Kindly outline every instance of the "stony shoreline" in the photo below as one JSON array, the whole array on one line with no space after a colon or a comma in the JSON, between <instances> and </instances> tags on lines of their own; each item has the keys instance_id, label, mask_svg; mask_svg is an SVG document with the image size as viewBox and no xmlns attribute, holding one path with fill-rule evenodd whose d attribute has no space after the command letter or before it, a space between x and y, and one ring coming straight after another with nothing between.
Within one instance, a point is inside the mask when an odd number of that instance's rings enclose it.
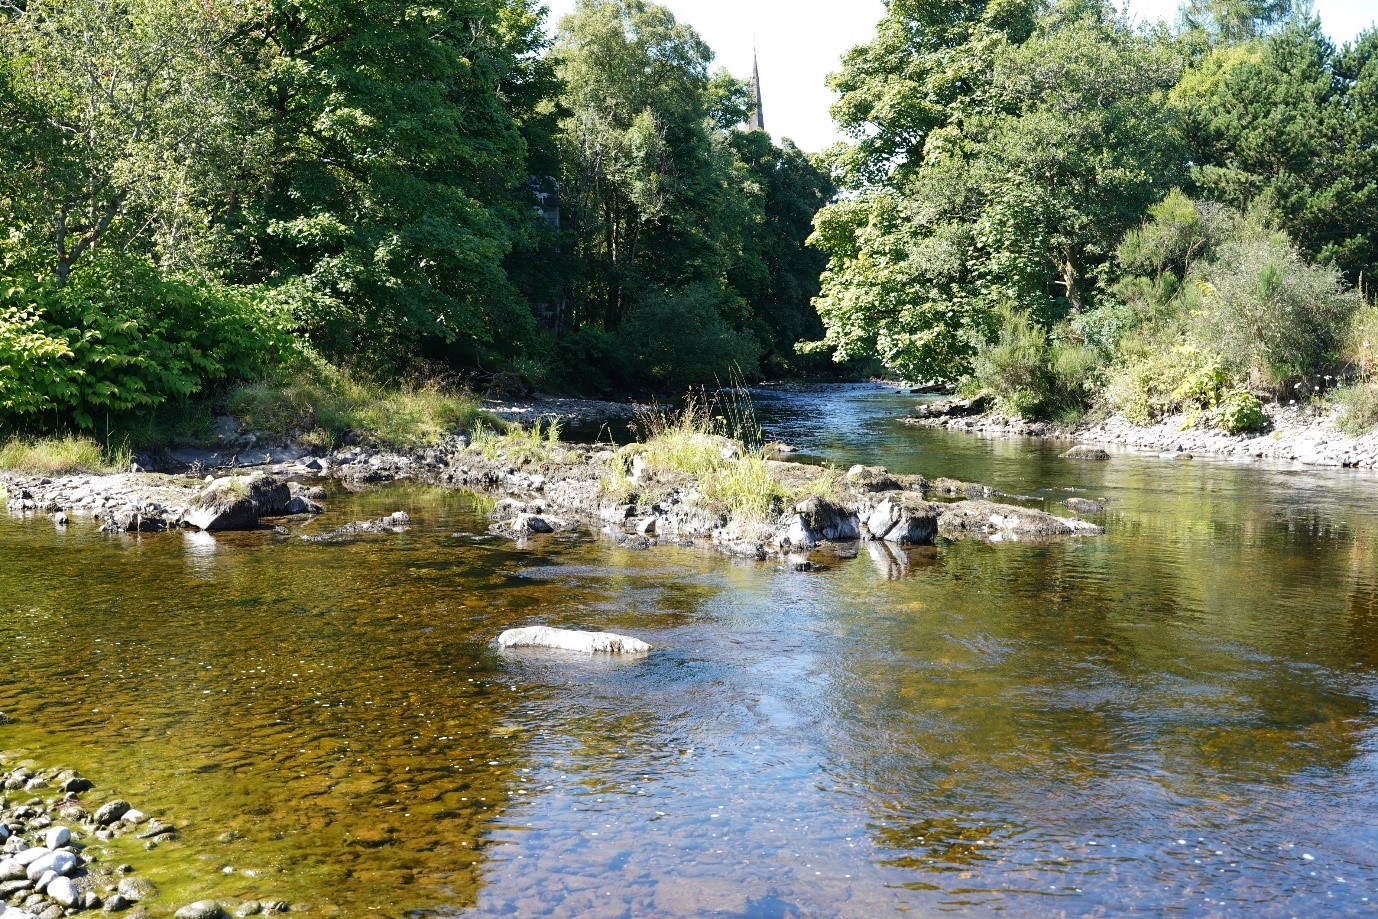
<instances>
[{"instance_id":1,"label":"stony shoreline","mask_svg":"<svg viewBox=\"0 0 1378 919\"><path fill-rule=\"evenodd\" d=\"M1120 447L1143 452L1170 454L1179 459L1197 455L1229 457L1239 461L1270 460L1322 467L1378 468L1378 432L1356 437L1344 433L1335 426L1333 412L1321 414L1306 406L1267 405L1265 430L1255 433L1232 435L1218 429L1199 427L1188 415L1174 416L1152 426L1140 426L1121 416L1070 426L1012 419L995 412L905 418L906 423L967 433L1033 436Z\"/></svg>"},{"instance_id":2,"label":"stony shoreline","mask_svg":"<svg viewBox=\"0 0 1378 919\"><path fill-rule=\"evenodd\" d=\"M319 454L291 446L277 447L277 461L204 476L199 464L178 473L137 472L52 478L3 472L0 477L11 513L46 514L60 528L88 515L106 532L149 532L189 528L207 530L273 528L283 535L329 540L402 529L408 521L395 517L351 523L327 533L317 533L310 520L323 511L324 484L355 490L397 480L480 492L497 499L492 529L516 539L577 527L600 531L631 547L706 545L724 553L761 559L788 556L798 561L824 543L878 542L898 546L930 544L939 539L979 538L996 541L1100 534L1098 525L1075 516L1059 517L1034 508L993 502L996 492L979 484L893 474L879 467L856 467L848 473L780 460L765 460L768 473L794 501L777 502L770 512L746 520L707 496L694 476L648 467L636 446L491 440L478 443L457 434L436 445L408 452L357 446ZM720 438L725 458L741 446Z\"/></svg>"},{"instance_id":3,"label":"stony shoreline","mask_svg":"<svg viewBox=\"0 0 1378 919\"><path fill-rule=\"evenodd\" d=\"M178 838L179 825L147 815L119 798L107 799L92 811L80 796L96 786L73 770L40 767L30 761L0 754L0 783L5 791L0 796L0 919L57 919L93 911L124 914L132 919L149 919L151 906L171 910L174 904L162 902L158 887L128 864L113 864L108 844L118 837L133 836L150 850ZM291 909L284 900L244 900L231 903L203 900L183 905L171 914L177 919L223 919L228 916L278 915Z\"/></svg>"}]
</instances>

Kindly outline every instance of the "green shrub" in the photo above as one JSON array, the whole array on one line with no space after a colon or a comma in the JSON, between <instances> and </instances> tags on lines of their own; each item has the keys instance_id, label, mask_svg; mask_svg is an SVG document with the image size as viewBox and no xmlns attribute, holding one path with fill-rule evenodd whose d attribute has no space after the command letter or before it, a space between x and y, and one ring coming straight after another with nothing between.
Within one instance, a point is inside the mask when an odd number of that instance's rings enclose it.
<instances>
[{"instance_id":1,"label":"green shrub","mask_svg":"<svg viewBox=\"0 0 1378 919\"><path fill-rule=\"evenodd\" d=\"M694 385L725 382L735 371L750 377L757 376L761 345L748 334L735 331L724 318L727 294L713 284L697 284L651 295L631 311L618 330L617 339L632 372L646 384L680 391Z\"/></svg>"},{"instance_id":2,"label":"green shrub","mask_svg":"<svg viewBox=\"0 0 1378 919\"><path fill-rule=\"evenodd\" d=\"M97 415L119 417L186 400L215 382L248 379L295 350L284 315L253 290L163 276L150 268L93 264L60 289L52 284L0 280L0 414L13 422L32 426L94 428Z\"/></svg>"},{"instance_id":3,"label":"green shrub","mask_svg":"<svg viewBox=\"0 0 1378 919\"><path fill-rule=\"evenodd\" d=\"M605 393L625 386L627 381L627 360L619 337L596 327L582 327L561 337L554 350L554 359L560 381L565 388L583 392Z\"/></svg>"},{"instance_id":4,"label":"green shrub","mask_svg":"<svg viewBox=\"0 0 1378 919\"><path fill-rule=\"evenodd\" d=\"M1226 395L1221 401L1216 413L1216 420L1219 426L1228 433L1235 434L1257 431L1263 427L1266 420L1261 401L1253 394L1247 391L1237 390Z\"/></svg>"},{"instance_id":5,"label":"green shrub","mask_svg":"<svg viewBox=\"0 0 1378 919\"><path fill-rule=\"evenodd\" d=\"M1106 398L1110 405L1136 424L1145 425L1156 423L1173 414L1215 408L1223 388L1231 380L1214 357L1191 345L1160 333L1138 335L1126 341L1117 354L1106 390Z\"/></svg>"},{"instance_id":6,"label":"green shrub","mask_svg":"<svg viewBox=\"0 0 1378 919\"><path fill-rule=\"evenodd\" d=\"M1368 380L1337 390L1332 395L1332 400L1342 408L1337 421L1338 426L1349 435L1358 436L1378 430L1378 382Z\"/></svg>"},{"instance_id":7,"label":"green shrub","mask_svg":"<svg viewBox=\"0 0 1378 919\"><path fill-rule=\"evenodd\" d=\"M1352 317L1348 332L1345 349L1345 358L1350 362L1361 379L1372 379L1378 376L1378 304L1366 302Z\"/></svg>"},{"instance_id":8,"label":"green shrub","mask_svg":"<svg viewBox=\"0 0 1378 919\"><path fill-rule=\"evenodd\" d=\"M1258 216L1249 216L1240 222L1235 233L1218 245L1213 260L1197 264L1188 277L1188 285L1199 291L1201 304L1189 334L1202 349L1219 354L1230 367L1261 382L1275 384L1316 372L1339 353L1349 321L1361 304L1359 293L1346 288L1336 267L1310 265L1286 236L1267 227Z\"/></svg>"},{"instance_id":9,"label":"green shrub","mask_svg":"<svg viewBox=\"0 0 1378 919\"><path fill-rule=\"evenodd\" d=\"M1057 328L1053 337L1023 313L1008 310L1001 316L1001 327L995 342L981 349L975 361L974 374L978 382L994 396L998 408L1007 414L1028 419L1070 417L1084 412L1099 373L1100 355L1095 349L1064 337L1069 331L1067 327Z\"/></svg>"}]
</instances>

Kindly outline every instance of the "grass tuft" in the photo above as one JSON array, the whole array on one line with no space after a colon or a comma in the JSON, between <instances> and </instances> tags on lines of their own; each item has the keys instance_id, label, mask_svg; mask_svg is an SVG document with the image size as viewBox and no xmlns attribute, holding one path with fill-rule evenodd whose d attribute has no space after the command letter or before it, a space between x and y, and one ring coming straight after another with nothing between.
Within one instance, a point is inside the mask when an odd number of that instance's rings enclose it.
<instances>
[{"instance_id":1,"label":"grass tuft","mask_svg":"<svg viewBox=\"0 0 1378 919\"><path fill-rule=\"evenodd\" d=\"M62 437L37 438L33 439L13 437L0 446L0 469L43 475L62 475L80 472L107 473L127 470L132 461L132 452L126 447L108 448L89 438L69 435Z\"/></svg>"},{"instance_id":2,"label":"grass tuft","mask_svg":"<svg viewBox=\"0 0 1378 919\"><path fill-rule=\"evenodd\" d=\"M763 522L778 516L784 504L795 497L771 471L753 409L744 389L739 387L711 396L691 393L683 410L642 416L636 427L644 439L623 450L623 467L604 483L605 494L620 495L633 491L627 473L637 456L652 473L691 476L705 496L733 517L745 522Z\"/></svg>"}]
</instances>

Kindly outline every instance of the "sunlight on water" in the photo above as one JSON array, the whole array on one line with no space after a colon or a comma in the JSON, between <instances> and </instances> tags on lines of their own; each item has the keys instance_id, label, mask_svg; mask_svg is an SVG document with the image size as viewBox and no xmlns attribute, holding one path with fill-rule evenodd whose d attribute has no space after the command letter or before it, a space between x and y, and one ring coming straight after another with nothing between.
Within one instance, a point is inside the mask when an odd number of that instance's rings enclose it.
<instances>
[{"instance_id":1,"label":"sunlight on water","mask_svg":"<svg viewBox=\"0 0 1378 919\"><path fill-rule=\"evenodd\" d=\"M808 574L681 549L631 553L587 534L534 539L524 550L492 537L470 497L404 486L333 498L317 528L403 509L417 522L409 532L330 546L265 534L101 536L85 521L62 534L44 520L0 519L0 708L16 721L0 728L0 747L79 769L148 812L189 821L180 841L130 854L167 892L167 907L202 897L280 897L335 915L697 916L887 915L1000 911L1017 916L1118 915L1130 909L1197 916L1367 914L1378 895L1378 731L1378 477L1122 455L1105 464L1062 461L1057 446L917 430L894 421L914 399L889 389L856 386L764 390L757 397L768 436L795 443L811 461L862 462L989 483L1056 509L1073 493L1106 501L1107 537L1042 546L964 544L897 555L867 552ZM630 662L496 651L489 642L504 628L535 623L628 631L661 650Z\"/></svg>"}]
</instances>

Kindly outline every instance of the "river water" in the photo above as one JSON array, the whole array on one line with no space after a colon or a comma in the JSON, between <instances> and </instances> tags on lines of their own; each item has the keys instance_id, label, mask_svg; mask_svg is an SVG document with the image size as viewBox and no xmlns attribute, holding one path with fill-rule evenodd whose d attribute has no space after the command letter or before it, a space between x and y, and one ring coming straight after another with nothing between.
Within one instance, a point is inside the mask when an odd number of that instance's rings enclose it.
<instances>
[{"instance_id":1,"label":"river water","mask_svg":"<svg viewBox=\"0 0 1378 919\"><path fill-rule=\"evenodd\" d=\"M808 461L884 463L894 470L985 482L1053 509L1073 493L1106 501L1106 537L1043 545L970 543L834 562L810 574L688 550L625 551L590 533L533 539L524 549L486 534L480 498L402 486L333 497L314 529L403 509L417 522L406 534L327 546L262 534L102 536L85 520L60 533L44 519L0 518L0 707L0 748L78 769L99 782L90 799L116 794L186 825L178 842L117 852L162 885L166 910L200 897L282 897L324 916L677 916L1094 915L1273 916L1372 915L1378 900L1378 476L1117 454L1108 464L1062 461L1057 445L914 429L896 422L915 398L880 386L831 386L756 392L767 435L794 443ZM491 639L504 628L536 623L632 632L662 649L639 661L573 659L493 651Z\"/></svg>"}]
</instances>

